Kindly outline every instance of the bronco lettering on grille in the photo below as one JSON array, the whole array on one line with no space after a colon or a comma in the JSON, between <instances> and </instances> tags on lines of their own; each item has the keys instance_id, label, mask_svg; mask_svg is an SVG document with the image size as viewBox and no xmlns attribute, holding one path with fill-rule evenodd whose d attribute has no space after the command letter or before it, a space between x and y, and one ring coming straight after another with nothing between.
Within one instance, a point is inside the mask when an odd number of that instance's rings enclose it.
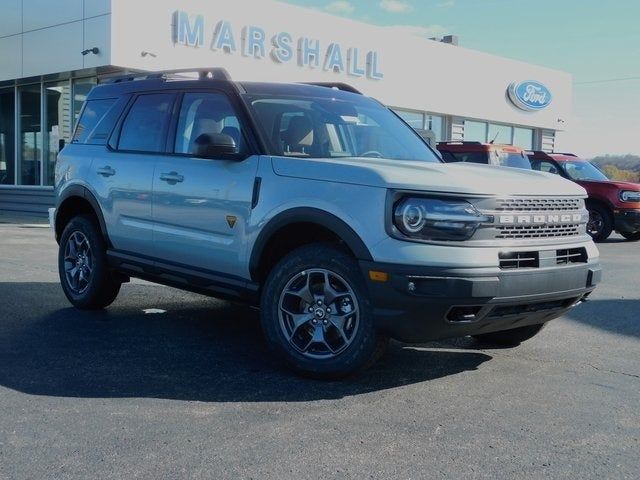
<instances>
[{"instance_id":1,"label":"bronco lettering on grille","mask_svg":"<svg viewBox=\"0 0 640 480\"><path fill-rule=\"evenodd\" d=\"M521 225L534 224L538 225L545 224L583 223L583 215L579 213L574 214L549 214L527 215L499 215L499 223L505 225L512 225L517 224Z\"/></svg>"}]
</instances>

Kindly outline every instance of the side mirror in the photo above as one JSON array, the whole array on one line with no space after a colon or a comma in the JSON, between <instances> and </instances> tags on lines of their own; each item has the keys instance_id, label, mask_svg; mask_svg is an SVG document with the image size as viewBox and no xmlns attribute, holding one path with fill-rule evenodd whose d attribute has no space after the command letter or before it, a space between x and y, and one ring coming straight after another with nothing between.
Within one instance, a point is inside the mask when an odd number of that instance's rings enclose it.
<instances>
[{"instance_id":1,"label":"side mirror","mask_svg":"<svg viewBox=\"0 0 640 480\"><path fill-rule=\"evenodd\" d=\"M220 133L213 133L211 134L203 134L197 137L195 141L195 156L208 159L224 159L225 156L234 155L239 153L235 140L231 136Z\"/></svg>"}]
</instances>

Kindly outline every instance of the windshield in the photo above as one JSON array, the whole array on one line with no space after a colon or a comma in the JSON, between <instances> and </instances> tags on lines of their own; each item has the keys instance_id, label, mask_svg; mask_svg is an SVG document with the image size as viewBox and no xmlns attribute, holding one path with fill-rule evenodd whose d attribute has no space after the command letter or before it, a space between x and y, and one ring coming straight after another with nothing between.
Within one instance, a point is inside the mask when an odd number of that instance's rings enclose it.
<instances>
[{"instance_id":1,"label":"windshield","mask_svg":"<svg viewBox=\"0 0 640 480\"><path fill-rule=\"evenodd\" d=\"M244 97L257 119L263 135L269 144L270 155L310 158L339 158L366 157L433 162L442 162L439 158L413 130L388 109L371 99L356 94L335 98L317 98L306 96L247 95Z\"/></svg>"},{"instance_id":2,"label":"windshield","mask_svg":"<svg viewBox=\"0 0 640 480\"><path fill-rule=\"evenodd\" d=\"M566 161L560 163L565 172L572 180L601 181L609 181L608 177L601 171L591 163L586 161Z\"/></svg>"}]
</instances>

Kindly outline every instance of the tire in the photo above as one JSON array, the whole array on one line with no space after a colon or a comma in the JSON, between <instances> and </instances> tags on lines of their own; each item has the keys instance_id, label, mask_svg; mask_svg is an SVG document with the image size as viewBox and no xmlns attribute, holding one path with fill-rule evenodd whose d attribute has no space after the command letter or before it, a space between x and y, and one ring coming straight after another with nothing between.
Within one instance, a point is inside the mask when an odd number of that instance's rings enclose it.
<instances>
[{"instance_id":1,"label":"tire","mask_svg":"<svg viewBox=\"0 0 640 480\"><path fill-rule=\"evenodd\" d=\"M621 235L627 240L632 241L636 241L640 240L640 231L638 232L632 232L634 233L628 232L620 232Z\"/></svg>"},{"instance_id":2,"label":"tire","mask_svg":"<svg viewBox=\"0 0 640 480\"><path fill-rule=\"evenodd\" d=\"M282 259L270 272L264 286L261 299L261 322L267 343L277 356L291 368L302 375L323 379L337 379L362 371L376 361L384 352L388 339L376 332L368 292L358 264L354 258L337 247L321 244L313 244L296 249Z\"/></svg>"},{"instance_id":3,"label":"tire","mask_svg":"<svg viewBox=\"0 0 640 480\"><path fill-rule=\"evenodd\" d=\"M87 215L80 215L72 218L65 227L61 236L58 259L58 267L61 284L67 298L77 309L95 310L104 308L111 304L118 295L121 285L112 275L108 267L106 255L106 244L97 226L91 217Z\"/></svg>"},{"instance_id":4,"label":"tire","mask_svg":"<svg viewBox=\"0 0 640 480\"><path fill-rule=\"evenodd\" d=\"M503 346L516 346L525 341L530 339L539 333L544 328L544 324L537 325L532 325L509 330L495 332L483 334L474 335L473 338L482 343L493 344Z\"/></svg>"},{"instance_id":5,"label":"tire","mask_svg":"<svg viewBox=\"0 0 640 480\"><path fill-rule=\"evenodd\" d=\"M595 242L603 242L610 236L613 230L613 219L609 210L605 207L597 203L595 204L587 204L587 208L589 212L589 221L587 225L587 232Z\"/></svg>"}]
</instances>

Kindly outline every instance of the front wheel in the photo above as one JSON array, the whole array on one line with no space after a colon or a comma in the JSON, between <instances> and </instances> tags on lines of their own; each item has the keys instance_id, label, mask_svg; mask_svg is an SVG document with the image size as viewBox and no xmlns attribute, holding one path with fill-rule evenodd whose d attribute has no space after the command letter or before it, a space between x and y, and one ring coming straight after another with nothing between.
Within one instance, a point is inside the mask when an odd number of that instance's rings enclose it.
<instances>
[{"instance_id":1,"label":"front wheel","mask_svg":"<svg viewBox=\"0 0 640 480\"><path fill-rule=\"evenodd\" d=\"M63 231L60 240L58 263L60 280L64 292L69 301L78 309L101 309L111 304L115 300L122 284L114 278L108 268L106 254L106 246L102 236L92 218L86 215L80 215L71 219Z\"/></svg>"},{"instance_id":2,"label":"front wheel","mask_svg":"<svg viewBox=\"0 0 640 480\"><path fill-rule=\"evenodd\" d=\"M317 244L300 247L282 259L269 274L262 296L261 305L261 320L266 339L271 349L291 367L299 373L318 378L340 378L357 372L372 364L383 351L387 340L376 332L366 286L355 259L338 248L328 245Z\"/></svg>"},{"instance_id":3,"label":"front wheel","mask_svg":"<svg viewBox=\"0 0 640 480\"><path fill-rule=\"evenodd\" d=\"M544 328L544 323L539 325L532 325L509 330L488 333L472 336L477 340L483 343L493 344L503 346L516 346L525 341L530 339L539 333Z\"/></svg>"},{"instance_id":4,"label":"front wheel","mask_svg":"<svg viewBox=\"0 0 640 480\"><path fill-rule=\"evenodd\" d=\"M636 241L640 240L640 231L638 232L620 232L621 235L627 240L632 241Z\"/></svg>"},{"instance_id":5,"label":"front wheel","mask_svg":"<svg viewBox=\"0 0 640 480\"><path fill-rule=\"evenodd\" d=\"M587 226L587 233L592 237L595 242L603 242L610 236L613 230L613 219L611 214L608 209L601 205L597 204L587 204L587 208L589 213L589 218Z\"/></svg>"}]
</instances>

